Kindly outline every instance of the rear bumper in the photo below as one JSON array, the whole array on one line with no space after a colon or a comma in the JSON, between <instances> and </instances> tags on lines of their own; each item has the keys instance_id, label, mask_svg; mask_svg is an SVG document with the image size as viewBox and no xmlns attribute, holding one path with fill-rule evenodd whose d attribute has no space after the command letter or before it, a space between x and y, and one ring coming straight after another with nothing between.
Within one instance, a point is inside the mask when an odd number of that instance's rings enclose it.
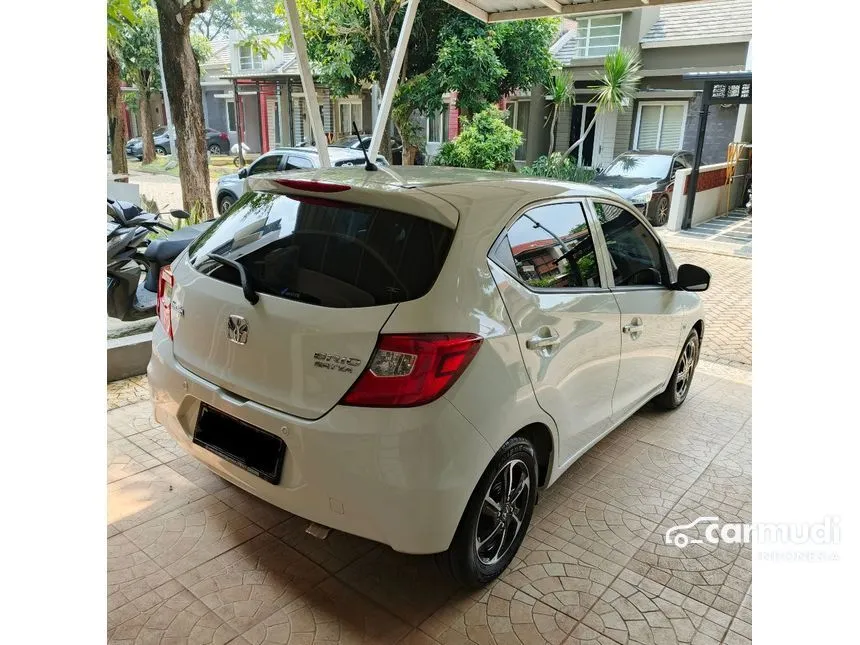
<instances>
[{"instance_id":1,"label":"rear bumper","mask_svg":"<svg viewBox=\"0 0 860 645\"><path fill-rule=\"evenodd\" d=\"M444 398L416 408L386 410L337 406L318 421L303 420L234 396L183 368L173 360L172 344L158 323L153 332L153 354L147 370L156 418L188 453L230 482L275 505L314 522L390 545L393 549L408 553L433 553L447 550L469 497L493 453L489 445L470 423ZM283 438L288 446L280 484L270 484L191 442L201 402Z\"/></svg>"}]
</instances>

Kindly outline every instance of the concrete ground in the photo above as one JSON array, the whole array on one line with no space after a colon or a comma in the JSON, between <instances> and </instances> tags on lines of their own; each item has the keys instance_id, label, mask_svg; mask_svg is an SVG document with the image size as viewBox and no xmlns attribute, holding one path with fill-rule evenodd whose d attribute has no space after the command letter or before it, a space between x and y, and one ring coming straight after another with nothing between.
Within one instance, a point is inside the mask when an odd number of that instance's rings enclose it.
<instances>
[{"instance_id":1,"label":"concrete ground","mask_svg":"<svg viewBox=\"0 0 860 645\"><path fill-rule=\"evenodd\" d=\"M305 534L307 521L264 503L219 478L184 453L152 417L145 376L108 385L108 642L120 644L231 643L235 645L318 643L488 644L747 643L751 637L751 553L748 545L693 544L683 549L663 543L667 528L712 515L724 522L751 522L751 397L749 372L702 361L687 402L671 414L643 409L593 448L541 497L525 541L503 577L480 591L465 591L440 572L431 556L406 556L382 545L334 531L323 541Z\"/></svg>"}]
</instances>

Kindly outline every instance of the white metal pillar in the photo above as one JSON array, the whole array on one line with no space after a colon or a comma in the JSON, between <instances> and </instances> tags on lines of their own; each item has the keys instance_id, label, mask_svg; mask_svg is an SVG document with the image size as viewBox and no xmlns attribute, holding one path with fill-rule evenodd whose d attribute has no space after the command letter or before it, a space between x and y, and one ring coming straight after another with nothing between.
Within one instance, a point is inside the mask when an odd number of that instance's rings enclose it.
<instances>
[{"instance_id":1,"label":"white metal pillar","mask_svg":"<svg viewBox=\"0 0 860 645\"><path fill-rule=\"evenodd\" d=\"M317 151L320 159L320 167L325 168L331 167L326 137L317 99L315 86L307 55L306 43L299 18L296 0L284 0L284 5L286 10L289 27L298 64L303 90L309 113L309 117Z\"/></svg>"},{"instance_id":2,"label":"white metal pillar","mask_svg":"<svg viewBox=\"0 0 860 645\"><path fill-rule=\"evenodd\" d=\"M405 56L419 0L408 0L407 6L397 45L383 95L382 102L375 122L370 146L368 153L370 160L374 160L378 154L382 136L389 136L385 128Z\"/></svg>"}]
</instances>

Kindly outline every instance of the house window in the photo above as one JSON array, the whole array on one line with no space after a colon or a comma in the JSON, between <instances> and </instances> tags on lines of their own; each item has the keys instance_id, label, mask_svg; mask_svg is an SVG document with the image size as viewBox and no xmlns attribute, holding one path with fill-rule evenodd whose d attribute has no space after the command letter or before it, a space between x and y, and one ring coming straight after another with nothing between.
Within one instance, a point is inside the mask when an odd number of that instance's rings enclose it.
<instances>
[{"instance_id":1,"label":"house window","mask_svg":"<svg viewBox=\"0 0 860 645\"><path fill-rule=\"evenodd\" d=\"M687 102L659 103L647 102L639 104L634 148L642 150L658 149L667 150L678 150L682 148L686 118Z\"/></svg>"},{"instance_id":2,"label":"house window","mask_svg":"<svg viewBox=\"0 0 860 645\"><path fill-rule=\"evenodd\" d=\"M511 101L507 103L507 116L505 120L508 125L522 133L522 142L515 152L515 160L520 161L525 160L528 128L530 112L530 99L525 100Z\"/></svg>"},{"instance_id":3,"label":"house window","mask_svg":"<svg viewBox=\"0 0 860 645\"><path fill-rule=\"evenodd\" d=\"M355 122L361 132L363 128L362 113L362 106L360 101L351 102L339 102L338 107L338 134L347 135L352 133L352 123Z\"/></svg>"},{"instance_id":4,"label":"house window","mask_svg":"<svg viewBox=\"0 0 860 645\"><path fill-rule=\"evenodd\" d=\"M227 119L228 131L237 131L236 122L236 108L234 100L227 100L226 103Z\"/></svg>"},{"instance_id":5,"label":"house window","mask_svg":"<svg viewBox=\"0 0 860 645\"><path fill-rule=\"evenodd\" d=\"M575 57L601 57L613 53L619 48L621 39L622 14L606 16L596 16L576 19L576 25L577 34L575 38L576 45L575 50Z\"/></svg>"},{"instance_id":6,"label":"house window","mask_svg":"<svg viewBox=\"0 0 860 645\"><path fill-rule=\"evenodd\" d=\"M261 52L252 50L254 49L250 46L239 46L239 66L241 71L260 70L263 68L263 60Z\"/></svg>"},{"instance_id":7,"label":"house window","mask_svg":"<svg viewBox=\"0 0 860 645\"><path fill-rule=\"evenodd\" d=\"M432 114L427 117L427 142L432 143L441 143L447 141L449 137L449 106L445 104L441 112L437 114Z\"/></svg>"}]
</instances>

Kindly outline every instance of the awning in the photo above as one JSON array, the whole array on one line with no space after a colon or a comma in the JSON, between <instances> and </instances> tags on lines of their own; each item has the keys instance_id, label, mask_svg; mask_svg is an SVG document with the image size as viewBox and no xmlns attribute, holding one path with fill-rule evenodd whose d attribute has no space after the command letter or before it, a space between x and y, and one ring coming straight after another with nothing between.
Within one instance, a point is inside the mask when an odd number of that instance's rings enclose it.
<instances>
[{"instance_id":1,"label":"awning","mask_svg":"<svg viewBox=\"0 0 860 645\"><path fill-rule=\"evenodd\" d=\"M444 0L449 4L476 18L485 22L493 22L563 16L573 18L585 14L589 15L622 11L677 2L686 2L691 0Z\"/></svg>"}]
</instances>

